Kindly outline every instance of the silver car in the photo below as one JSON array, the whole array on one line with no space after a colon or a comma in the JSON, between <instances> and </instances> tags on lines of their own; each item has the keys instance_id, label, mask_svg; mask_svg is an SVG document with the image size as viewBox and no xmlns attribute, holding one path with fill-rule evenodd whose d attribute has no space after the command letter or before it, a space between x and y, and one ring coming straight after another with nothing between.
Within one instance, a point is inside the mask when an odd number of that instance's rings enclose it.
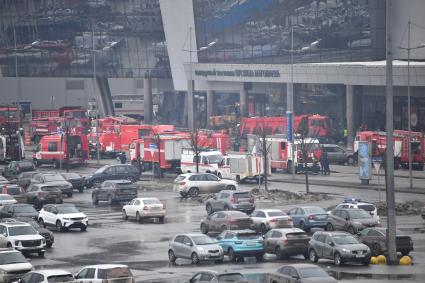
<instances>
[{"instance_id":1,"label":"silver car","mask_svg":"<svg viewBox=\"0 0 425 283\"><path fill-rule=\"evenodd\" d=\"M263 209L261 210L256 210L250 215L253 222L253 228L257 231L259 231L264 234L269 230L275 228L292 228L293 226L292 220L290 216L289 216L284 212L278 209Z\"/></svg>"},{"instance_id":2,"label":"silver car","mask_svg":"<svg viewBox=\"0 0 425 283\"><path fill-rule=\"evenodd\" d=\"M200 194L211 193L217 193L223 190L236 190L238 187L237 182L232 180L222 179L213 174L207 173L186 173L178 176L174 181L174 191L179 192L182 197L195 197Z\"/></svg>"},{"instance_id":3,"label":"silver car","mask_svg":"<svg viewBox=\"0 0 425 283\"><path fill-rule=\"evenodd\" d=\"M287 228L285 229L273 229L268 232L264 237L264 247L266 253L275 254L278 259L282 259L293 255L297 255L301 254L308 260L308 245L310 240L310 236L304 231L298 228Z\"/></svg>"},{"instance_id":4,"label":"silver car","mask_svg":"<svg viewBox=\"0 0 425 283\"><path fill-rule=\"evenodd\" d=\"M328 222L326 226L326 231L346 231L352 234L355 234L365 228L379 226L380 224L379 219L372 217L369 213L362 209L333 209L331 213L328 218Z\"/></svg>"},{"instance_id":5,"label":"silver car","mask_svg":"<svg viewBox=\"0 0 425 283\"><path fill-rule=\"evenodd\" d=\"M214 261L218 263L223 261L223 251L221 247L216 240L202 234L179 234L174 236L172 240L169 245L168 256L170 262L174 263L177 258L187 259L191 260L192 264L197 264L202 261Z\"/></svg>"}]
</instances>

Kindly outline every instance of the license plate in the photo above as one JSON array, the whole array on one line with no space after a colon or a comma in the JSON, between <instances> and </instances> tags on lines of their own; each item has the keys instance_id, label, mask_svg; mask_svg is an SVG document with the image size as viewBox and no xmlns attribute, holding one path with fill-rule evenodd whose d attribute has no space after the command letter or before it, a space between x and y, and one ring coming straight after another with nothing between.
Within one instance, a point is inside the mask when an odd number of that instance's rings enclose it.
<instances>
[{"instance_id":1,"label":"license plate","mask_svg":"<svg viewBox=\"0 0 425 283\"><path fill-rule=\"evenodd\" d=\"M247 242L246 245L249 246L254 246L257 244L254 242Z\"/></svg>"},{"instance_id":2,"label":"license plate","mask_svg":"<svg viewBox=\"0 0 425 283\"><path fill-rule=\"evenodd\" d=\"M366 256L362 254L362 255L357 254L356 257L357 258L363 258Z\"/></svg>"}]
</instances>

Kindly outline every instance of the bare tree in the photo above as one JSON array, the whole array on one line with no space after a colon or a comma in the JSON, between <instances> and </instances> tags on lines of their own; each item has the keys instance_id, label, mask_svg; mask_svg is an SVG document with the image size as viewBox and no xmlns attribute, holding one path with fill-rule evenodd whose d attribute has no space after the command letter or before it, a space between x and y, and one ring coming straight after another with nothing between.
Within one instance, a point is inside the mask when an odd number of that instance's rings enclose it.
<instances>
[{"instance_id":1,"label":"bare tree","mask_svg":"<svg viewBox=\"0 0 425 283\"><path fill-rule=\"evenodd\" d=\"M271 143L267 142L267 131L266 126L264 122L260 123L262 124L257 125L255 132L258 138L259 143L258 147L258 151L260 152L263 157L263 161L264 181L264 187L266 192L268 192L268 188L269 162L269 158L271 147Z\"/></svg>"},{"instance_id":2,"label":"bare tree","mask_svg":"<svg viewBox=\"0 0 425 283\"><path fill-rule=\"evenodd\" d=\"M153 168L154 176L158 177L158 179L161 179L163 177L163 173L161 167L161 150L160 152L161 144L161 137L159 133L153 130L152 131L152 141L155 145L157 150L158 156L158 163L154 162L154 155L152 152L152 164Z\"/></svg>"},{"instance_id":3,"label":"bare tree","mask_svg":"<svg viewBox=\"0 0 425 283\"><path fill-rule=\"evenodd\" d=\"M196 173L199 173L199 169L200 155L202 148L200 145L200 131L199 129L195 129L190 135L190 146L195 158L196 169Z\"/></svg>"}]
</instances>

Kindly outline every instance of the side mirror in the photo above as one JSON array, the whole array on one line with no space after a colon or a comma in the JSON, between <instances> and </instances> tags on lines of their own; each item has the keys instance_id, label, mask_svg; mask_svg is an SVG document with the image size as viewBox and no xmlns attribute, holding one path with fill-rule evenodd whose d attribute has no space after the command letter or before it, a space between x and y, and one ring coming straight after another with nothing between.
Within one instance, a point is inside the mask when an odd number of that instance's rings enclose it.
<instances>
[{"instance_id":1,"label":"side mirror","mask_svg":"<svg viewBox=\"0 0 425 283\"><path fill-rule=\"evenodd\" d=\"M291 278L295 279L299 279L299 276L295 275L292 275Z\"/></svg>"},{"instance_id":2,"label":"side mirror","mask_svg":"<svg viewBox=\"0 0 425 283\"><path fill-rule=\"evenodd\" d=\"M329 245L333 247L334 245L335 247L335 243L333 242L329 243Z\"/></svg>"},{"instance_id":3,"label":"side mirror","mask_svg":"<svg viewBox=\"0 0 425 283\"><path fill-rule=\"evenodd\" d=\"M351 219L348 217L346 217L345 220L347 220L347 221Z\"/></svg>"},{"instance_id":4,"label":"side mirror","mask_svg":"<svg viewBox=\"0 0 425 283\"><path fill-rule=\"evenodd\" d=\"M56 215L58 214L58 211L56 211L52 212Z\"/></svg>"},{"instance_id":5,"label":"side mirror","mask_svg":"<svg viewBox=\"0 0 425 283\"><path fill-rule=\"evenodd\" d=\"M219 236L215 239L220 240L222 240L222 238L223 237Z\"/></svg>"},{"instance_id":6,"label":"side mirror","mask_svg":"<svg viewBox=\"0 0 425 283\"><path fill-rule=\"evenodd\" d=\"M185 245L190 246L192 246L192 243L188 243L190 242L186 243L185 244Z\"/></svg>"}]
</instances>

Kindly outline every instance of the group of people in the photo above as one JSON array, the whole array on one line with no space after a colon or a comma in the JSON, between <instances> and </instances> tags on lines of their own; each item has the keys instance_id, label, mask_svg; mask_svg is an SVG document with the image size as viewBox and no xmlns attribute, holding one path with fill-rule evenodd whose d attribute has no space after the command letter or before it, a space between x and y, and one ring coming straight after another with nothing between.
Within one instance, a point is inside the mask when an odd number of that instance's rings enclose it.
<instances>
[{"instance_id":1,"label":"group of people","mask_svg":"<svg viewBox=\"0 0 425 283\"><path fill-rule=\"evenodd\" d=\"M321 175L330 175L330 163L327 152L323 151L320 156L319 163L320 161L320 169Z\"/></svg>"}]
</instances>

